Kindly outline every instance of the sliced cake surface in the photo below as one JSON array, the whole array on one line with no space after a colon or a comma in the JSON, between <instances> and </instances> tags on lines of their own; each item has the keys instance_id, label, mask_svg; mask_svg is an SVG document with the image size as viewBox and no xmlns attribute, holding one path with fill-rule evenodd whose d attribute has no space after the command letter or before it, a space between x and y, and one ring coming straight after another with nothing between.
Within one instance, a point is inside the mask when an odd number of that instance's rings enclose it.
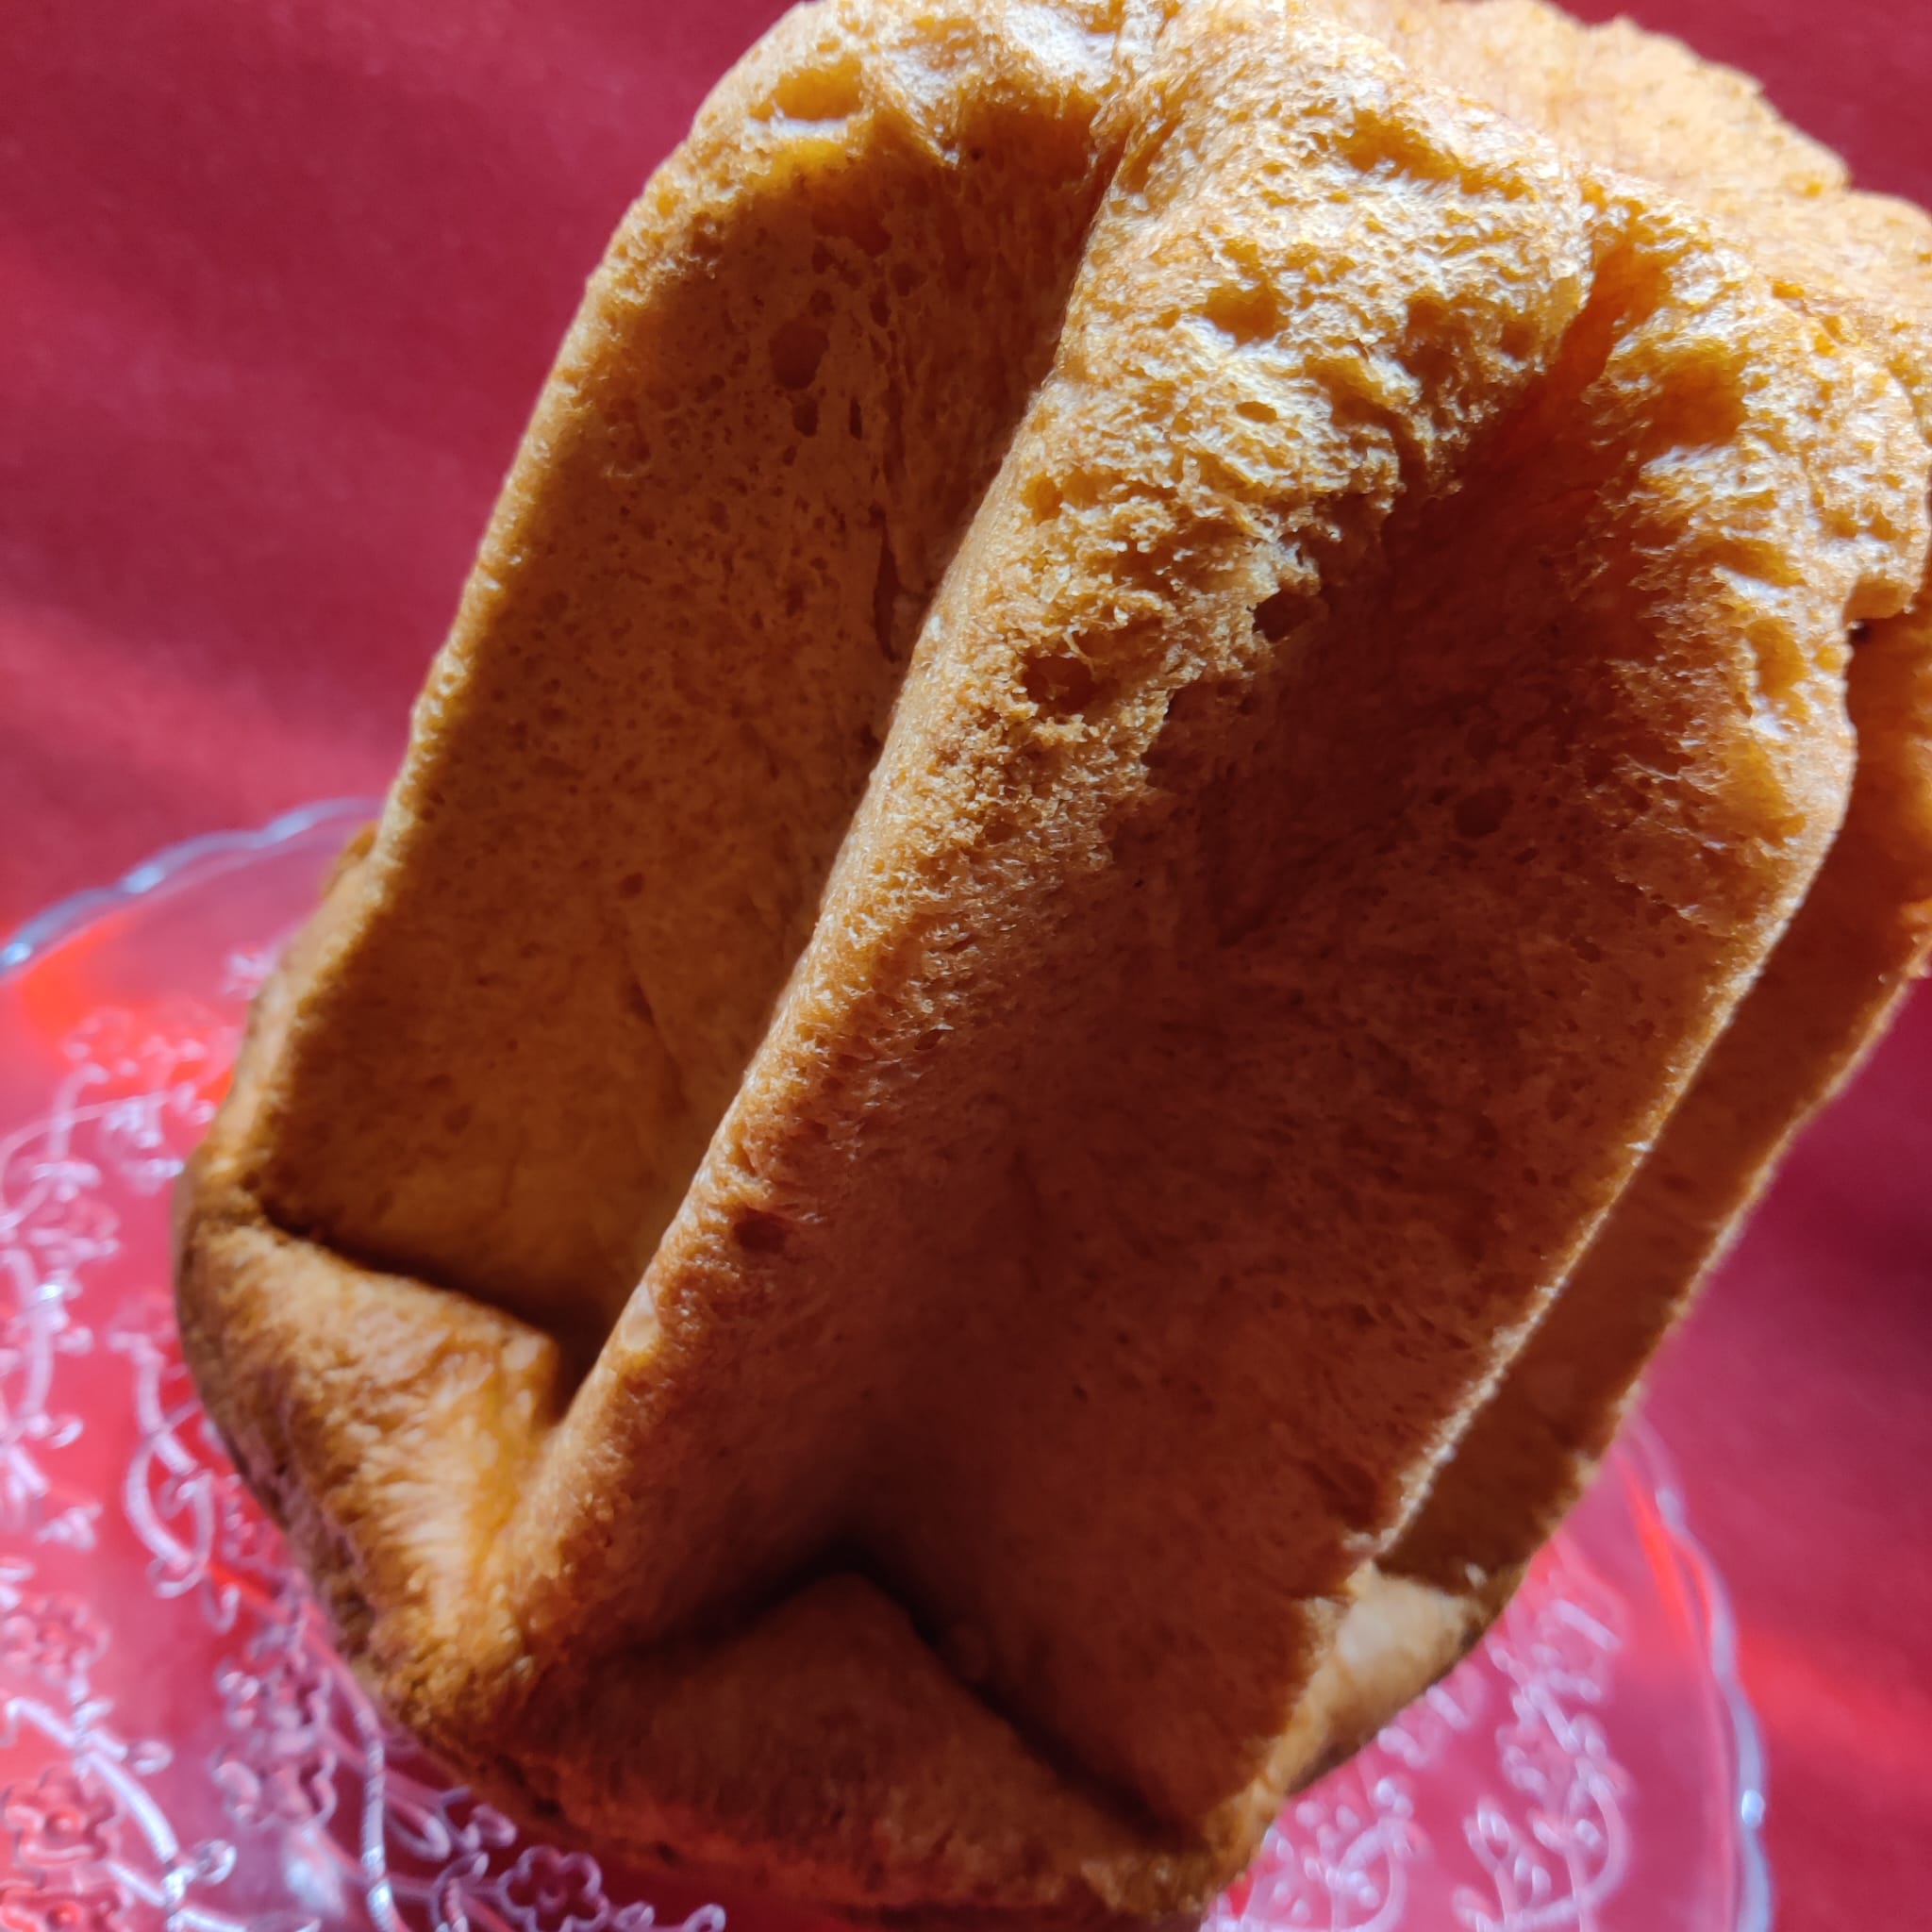
<instances>
[{"instance_id":1,"label":"sliced cake surface","mask_svg":"<svg viewBox=\"0 0 1932 1932\"><path fill-rule=\"evenodd\" d=\"M1633 1393L1638 1374L1767 1180L1790 1136L1855 1068L1923 967L1932 938L1932 596L1922 582L1907 613L1856 625L1846 684L1858 763L1847 817L1805 906L1632 1184L1389 1561L1492 1608L1587 1482ZM1932 432L1932 216L1897 199L1850 192L1842 162L1778 120L1750 83L1621 23L1591 29L1536 0L1407 6L1349 0L1347 13L1460 89L1574 143L1601 165L1645 175L1685 198L1764 269L1780 298L1891 374L1924 435Z\"/></svg>"},{"instance_id":2,"label":"sliced cake surface","mask_svg":"<svg viewBox=\"0 0 1932 1932\"><path fill-rule=\"evenodd\" d=\"M345 1650L388 1705L481 1787L627 1853L713 1864L836 1907L1074 1924L1196 1908L1247 1859L1283 1794L1379 1723L1469 1641L1599 1452L1635 1374L1785 1135L1874 1029L1924 945L1927 879L1926 369L1911 217L1864 200L1738 82L1624 28L1594 34L1536 6L834 0L795 11L728 77L622 227L558 359L429 683L395 791L261 999L231 1098L182 1188L179 1308L208 1405L318 1581ZM1637 128L1639 93L1668 85L1670 141Z\"/></svg>"}]
</instances>

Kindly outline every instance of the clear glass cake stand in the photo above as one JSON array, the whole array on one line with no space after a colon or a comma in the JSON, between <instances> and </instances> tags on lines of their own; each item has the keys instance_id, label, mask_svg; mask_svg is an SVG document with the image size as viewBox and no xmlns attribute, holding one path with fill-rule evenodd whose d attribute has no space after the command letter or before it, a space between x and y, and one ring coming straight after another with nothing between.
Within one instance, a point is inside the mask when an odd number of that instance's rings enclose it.
<instances>
[{"instance_id":1,"label":"clear glass cake stand","mask_svg":"<svg viewBox=\"0 0 1932 1932\"><path fill-rule=\"evenodd\" d=\"M758 1897L610 1871L570 1845L533 1839L457 1786L381 1720L337 1658L300 1581L206 1426L180 1363L168 1294L168 1189L226 1077L248 998L368 804L346 801L180 847L35 921L0 952L0 1925L15 1932L268 1932L374 1927L382 1932L628 1932L807 1924ZM1254 1871L1212 1909L1209 1926L1333 1932L1762 1932L1769 1923L1757 1733L1734 1674L1730 1623L1711 1567L1689 1535L1659 1448L1640 1424L1481 1649L1352 1761L1286 1807Z\"/></svg>"}]
</instances>

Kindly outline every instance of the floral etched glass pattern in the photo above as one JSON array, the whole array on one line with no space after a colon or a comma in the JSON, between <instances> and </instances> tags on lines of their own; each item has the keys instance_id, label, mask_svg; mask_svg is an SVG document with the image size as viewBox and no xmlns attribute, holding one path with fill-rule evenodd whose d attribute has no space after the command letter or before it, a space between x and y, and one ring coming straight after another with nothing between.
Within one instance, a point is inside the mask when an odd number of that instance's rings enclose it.
<instances>
[{"instance_id":1,"label":"floral etched glass pattern","mask_svg":"<svg viewBox=\"0 0 1932 1932\"><path fill-rule=\"evenodd\" d=\"M318 807L255 834L199 841L34 924L0 954L0 1932L625 1932L803 1927L808 1920L728 1887L609 1871L581 1850L530 1837L388 1728L336 1657L300 1579L208 1429L182 1368L168 1297L168 1189L225 1082L249 996L368 806ZM1254 1869L1209 1913L1210 1932L1759 1932L1768 1923L1754 1731L1730 1671L1729 1623L1641 1429L1625 1442L1485 1645L1354 1760L1288 1805Z\"/></svg>"}]
</instances>

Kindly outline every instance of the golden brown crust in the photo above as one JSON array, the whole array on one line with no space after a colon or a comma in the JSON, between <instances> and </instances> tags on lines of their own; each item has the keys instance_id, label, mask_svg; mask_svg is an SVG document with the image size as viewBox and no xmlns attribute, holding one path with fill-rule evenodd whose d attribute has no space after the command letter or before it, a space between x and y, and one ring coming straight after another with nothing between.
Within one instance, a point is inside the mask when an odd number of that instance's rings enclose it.
<instances>
[{"instance_id":1,"label":"golden brown crust","mask_svg":"<svg viewBox=\"0 0 1932 1932\"><path fill-rule=\"evenodd\" d=\"M1899 609L1924 570L1927 450L1875 324L1755 267L1757 229L1695 213L1640 155L1545 138L1569 95L1515 75L1492 112L1473 105L1497 23L1578 58L1538 11L1357 13L1409 61L1288 0L999 8L844 0L793 14L728 80L619 233L513 472L382 824L263 998L232 1100L185 1184L179 1294L189 1356L210 1408L317 1578L347 1651L385 1701L482 1787L631 1853L678 1856L855 1912L1076 1925L1194 1908L1244 1862L1280 1799L1459 1655L1500 1599L1376 1567L1517 1353L1725 1029L1818 873L1900 808L1923 713L1885 735L1920 633L1876 627L1850 684L1871 757L1852 790L1845 623ZM1682 78L1686 146L1768 141L1793 183L1826 164L1733 87L1627 36L1617 59ZM1857 883L1860 909L1898 904L1890 873Z\"/></svg>"},{"instance_id":2,"label":"golden brown crust","mask_svg":"<svg viewBox=\"0 0 1932 1932\"><path fill-rule=\"evenodd\" d=\"M924 9L855 4L800 10L729 78L622 225L559 357L416 714L409 754L327 967L307 985L275 1091L259 1188L280 1225L324 1229L341 1251L471 1287L555 1326L568 1313L593 1341L626 1299L681 1195L810 924L821 883L872 765L922 608L1047 359L1081 235L1106 175L1090 125L1110 71L1108 16L1132 44L1134 6L1074 3L1031 11L1060 30L1039 45L965 0Z\"/></svg>"},{"instance_id":3,"label":"golden brown crust","mask_svg":"<svg viewBox=\"0 0 1932 1932\"><path fill-rule=\"evenodd\" d=\"M1725 1245L1793 1135L1874 1045L1932 944L1932 599L1922 591L1912 612L1865 625L1846 679L1859 761L1847 816L1807 899L1659 1141L1494 1398L1476 1420L1389 1563L1452 1591L1519 1572L1585 1487L1634 1392L1637 1375ZM1486 0L1471 8L1378 8L1379 26L1400 44L1424 37L1454 82L1549 129L1559 126L1593 158L1664 180L1762 262L1778 295L1890 373L1924 432L1932 428L1932 218L1897 201L1848 192L1841 163L1779 124L1747 80L1715 72L1623 25L1591 30L1532 0Z\"/></svg>"},{"instance_id":4,"label":"golden brown crust","mask_svg":"<svg viewBox=\"0 0 1932 1932\"><path fill-rule=\"evenodd\" d=\"M1584 1490L1634 1393L1638 1374L1724 1248L1796 1130L1851 1074L1877 1039L1932 946L1932 608L1875 625L1857 648L1847 682L1861 755L1847 820L1810 894L1649 1158L1495 1396L1479 1416L1389 1561L1400 1571L1455 1591L1524 1565Z\"/></svg>"}]
</instances>

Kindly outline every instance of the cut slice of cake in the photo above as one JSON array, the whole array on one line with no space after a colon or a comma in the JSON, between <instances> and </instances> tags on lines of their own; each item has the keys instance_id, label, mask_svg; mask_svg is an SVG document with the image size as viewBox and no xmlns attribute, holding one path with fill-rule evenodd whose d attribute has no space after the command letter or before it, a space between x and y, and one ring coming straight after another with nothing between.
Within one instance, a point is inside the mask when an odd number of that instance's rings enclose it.
<instances>
[{"instance_id":1,"label":"cut slice of cake","mask_svg":"<svg viewBox=\"0 0 1932 1932\"><path fill-rule=\"evenodd\" d=\"M187 1351L211 1411L317 1580L345 1651L386 1703L482 1789L631 1855L697 1860L841 1909L1074 1924L1195 1909L1247 1860L1284 1792L1383 1719L1467 1640L1488 1600L1403 1578L1434 1511L1568 1309L1601 1242L1791 946L1873 785L1845 716L1849 624L1900 625L1924 568L1928 449L1887 350L1807 310L1713 214L1452 84L1311 4L1214 0L1171 8L848 1L798 10L726 82L621 231L538 409L382 819L263 996L232 1097L183 1185L179 1297ZM1923 746L1921 716L1855 667L1852 704L1894 718L1899 768Z\"/></svg>"},{"instance_id":2,"label":"cut slice of cake","mask_svg":"<svg viewBox=\"0 0 1932 1932\"><path fill-rule=\"evenodd\" d=\"M1858 763L1848 814L1807 902L1640 1172L1388 1562L1492 1611L1586 1484L1634 1392L1637 1375L1739 1225L1797 1127L1840 1085L1879 1036L1932 946L1932 595L1923 584L1908 613L1856 625L1846 679ZM1346 14L1455 86L1577 148L1596 162L1665 183L1762 267L1779 297L1847 348L1890 371L1925 435L1932 435L1932 217L1898 200L1851 192L1842 162L1781 123L1748 81L1624 23L1589 28L1537 0L1482 0L1474 5L1351 0Z\"/></svg>"}]
</instances>

